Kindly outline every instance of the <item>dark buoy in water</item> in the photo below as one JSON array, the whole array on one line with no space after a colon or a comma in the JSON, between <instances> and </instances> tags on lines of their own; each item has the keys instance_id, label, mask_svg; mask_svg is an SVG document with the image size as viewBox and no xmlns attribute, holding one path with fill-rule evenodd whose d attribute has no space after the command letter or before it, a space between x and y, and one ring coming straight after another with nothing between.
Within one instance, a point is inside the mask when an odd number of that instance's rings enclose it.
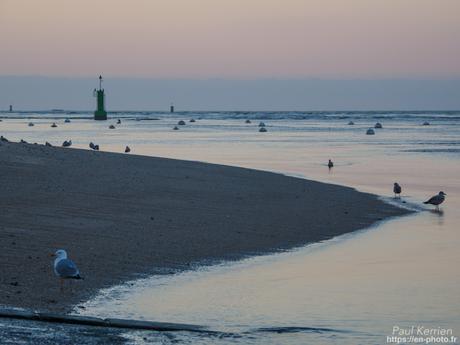
<instances>
[{"instance_id":1,"label":"dark buoy in water","mask_svg":"<svg viewBox=\"0 0 460 345\"><path fill-rule=\"evenodd\" d=\"M182 125L180 126L186 125L185 121L181 120L178 122L178 125Z\"/></svg>"},{"instance_id":2,"label":"dark buoy in water","mask_svg":"<svg viewBox=\"0 0 460 345\"><path fill-rule=\"evenodd\" d=\"M381 123L377 122L374 127L374 128L378 129L382 129L383 128Z\"/></svg>"},{"instance_id":3,"label":"dark buoy in water","mask_svg":"<svg viewBox=\"0 0 460 345\"><path fill-rule=\"evenodd\" d=\"M50 126L53 128L56 128L57 127L56 123L54 123Z\"/></svg>"},{"instance_id":4,"label":"dark buoy in water","mask_svg":"<svg viewBox=\"0 0 460 345\"><path fill-rule=\"evenodd\" d=\"M97 99L97 109L94 113L94 120L107 120L107 113L105 110L105 93L103 88L102 90L102 76L99 76L99 90L94 89L93 94Z\"/></svg>"},{"instance_id":5,"label":"dark buoy in water","mask_svg":"<svg viewBox=\"0 0 460 345\"><path fill-rule=\"evenodd\" d=\"M191 118L189 122L193 123L196 122L195 119L192 118L192 120Z\"/></svg>"},{"instance_id":6,"label":"dark buoy in water","mask_svg":"<svg viewBox=\"0 0 460 345\"><path fill-rule=\"evenodd\" d=\"M264 122L260 122L258 126L261 127L265 127L265 123Z\"/></svg>"},{"instance_id":7,"label":"dark buoy in water","mask_svg":"<svg viewBox=\"0 0 460 345\"><path fill-rule=\"evenodd\" d=\"M425 122L424 121L423 126L428 126L431 124L429 122Z\"/></svg>"},{"instance_id":8,"label":"dark buoy in water","mask_svg":"<svg viewBox=\"0 0 460 345\"><path fill-rule=\"evenodd\" d=\"M334 165L331 159L329 159L328 164L329 169L331 169Z\"/></svg>"},{"instance_id":9,"label":"dark buoy in water","mask_svg":"<svg viewBox=\"0 0 460 345\"><path fill-rule=\"evenodd\" d=\"M371 128L370 128L366 131L366 135L374 135L375 133L375 131Z\"/></svg>"},{"instance_id":10,"label":"dark buoy in water","mask_svg":"<svg viewBox=\"0 0 460 345\"><path fill-rule=\"evenodd\" d=\"M129 153L131 150L129 146L126 146L124 153L125 151L125 153Z\"/></svg>"},{"instance_id":11,"label":"dark buoy in water","mask_svg":"<svg viewBox=\"0 0 460 345\"><path fill-rule=\"evenodd\" d=\"M267 129L265 127L261 127L259 130L259 132L267 132Z\"/></svg>"},{"instance_id":12,"label":"dark buoy in water","mask_svg":"<svg viewBox=\"0 0 460 345\"><path fill-rule=\"evenodd\" d=\"M349 121L348 124L349 125L354 125L354 122L353 121Z\"/></svg>"},{"instance_id":13,"label":"dark buoy in water","mask_svg":"<svg viewBox=\"0 0 460 345\"><path fill-rule=\"evenodd\" d=\"M248 118L245 122L246 124L250 124L251 122Z\"/></svg>"},{"instance_id":14,"label":"dark buoy in water","mask_svg":"<svg viewBox=\"0 0 460 345\"><path fill-rule=\"evenodd\" d=\"M178 130L180 129L176 126L172 129L174 130Z\"/></svg>"},{"instance_id":15,"label":"dark buoy in water","mask_svg":"<svg viewBox=\"0 0 460 345\"><path fill-rule=\"evenodd\" d=\"M170 113L174 113L174 106L171 102L170 109Z\"/></svg>"},{"instance_id":16,"label":"dark buoy in water","mask_svg":"<svg viewBox=\"0 0 460 345\"><path fill-rule=\"evenodd\" d=\"M64 122L66 123L70 123L71 122L70 119L66 118Z\"/></svg>"}]
</instances>

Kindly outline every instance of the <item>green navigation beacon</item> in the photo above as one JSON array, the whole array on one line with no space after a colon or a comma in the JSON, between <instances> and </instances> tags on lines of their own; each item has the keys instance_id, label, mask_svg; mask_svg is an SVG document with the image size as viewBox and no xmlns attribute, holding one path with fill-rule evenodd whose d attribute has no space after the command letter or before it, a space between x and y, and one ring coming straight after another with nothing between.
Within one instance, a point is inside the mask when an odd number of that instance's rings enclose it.
<instances>
[{"instance_id":1,"label":"green navigation beacon","mask_svg":"<svg viewBox=\"0 0 460 345\"><path fill-rule=\"evenodd\" d=\"M99 76L99 90L94 89L93 94L97 99L97 109L94 113L94 120L107 120L107 113L105 110L105 96L104 89L102 89L102 76Z\"/></svg>"}]
</instances>

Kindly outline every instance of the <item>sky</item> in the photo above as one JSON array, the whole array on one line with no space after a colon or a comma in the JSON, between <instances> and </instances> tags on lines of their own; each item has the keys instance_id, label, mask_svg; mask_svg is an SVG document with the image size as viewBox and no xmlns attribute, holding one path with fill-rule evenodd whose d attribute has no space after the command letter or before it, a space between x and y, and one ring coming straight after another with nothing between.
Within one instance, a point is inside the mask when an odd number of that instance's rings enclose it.
<instances>
[{"instance_id":1,"label":"sky","mask_svg":"<svg viewBox=\"0 0 460 345\"><path fill-rule=\"evenodd\" d=\"M337 98L328 103L319 102L330 93L323 82L329 80L332 90L339 85L346 88L355 87L356 93L371 82L382 81L381 98L388 99L387 80L393 80L396 89L405 89L413 81L425 90L434 89L431 105L416 97L401 103L393 99L390 103L402 107L439 106L439 93L452 94L448 89L440 89L440 80L449 86L451 80L460 80L460 1L456 0L152 0L68 0L0 0L0 77L0 83L9 82L7 76L28 76L17 80L40 82L52 78L65 84L70 79L82 81L103 74L109 87L111 81L148 79L153 83L172 79L186 91L191 80L205 93L214 80L216 88L224 82L254 92L257 102L244 102L239 98L224 100L219 107L270 106L273 88L278 88L280 104L303 107L307 105L298 82L315 83L323 91L313 103L330 110L341 100ZM8 91L8 85L0 86L7 94L0 97L0 109L10 101L29 107L34 95L23 91L21 95ZM178 98L175 91L161 99L141 102L143 106L168 103L172 100L191 106L187 97ZM363 100L366 106L380 107L389 105L369 99ZM142 93L143 84L139 81L130 92L132 96ZM262 87L253 88L256 81L268 85L264 103ZM447 105L460 108L460 103L446 98ZM204 101L194 107L206 108L208 102ZM237 93L241 90L226 88L224 92ZM346 102L350 106L360 107L360 103ZM53 105L42 102L36 106L44 107ZM131 103L127 101L119 106L131 107ZM301 95L293 100L292 93ZM379 100L377 93L371 98ZM24 85L24 91L31 85Z\"/></svg>"}]
</instances>

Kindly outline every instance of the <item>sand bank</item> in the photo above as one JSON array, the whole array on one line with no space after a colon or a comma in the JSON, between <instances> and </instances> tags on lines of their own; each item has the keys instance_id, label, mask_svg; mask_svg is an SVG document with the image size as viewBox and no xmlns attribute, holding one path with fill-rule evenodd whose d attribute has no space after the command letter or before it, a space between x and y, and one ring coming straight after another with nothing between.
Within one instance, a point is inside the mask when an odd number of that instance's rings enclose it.
<instances>
[{"instance_id":1,"label":"sand bank","mask_svg":"<svg viewBox=\"0 0 460 345\"><path fill-rule=\"evenodd\" d=\"M367 227L377 221L389 216L401 215L407 212L382 202L372 195L358 192L353 189L265 172L233 167L160 158L0 142L0 268L0 305L25 307L53 311L69 311L72 306L90 297L100 289L147 274L171 272L178 269L187 269L193 264L210 260L236 259L242 256L288 248L322 240ZM59 283L52 270L52 259L48 255L59 248L65 248L79 267L85 279L74 283L74 291L59 292Z\"/></svg>"}]
</instances>

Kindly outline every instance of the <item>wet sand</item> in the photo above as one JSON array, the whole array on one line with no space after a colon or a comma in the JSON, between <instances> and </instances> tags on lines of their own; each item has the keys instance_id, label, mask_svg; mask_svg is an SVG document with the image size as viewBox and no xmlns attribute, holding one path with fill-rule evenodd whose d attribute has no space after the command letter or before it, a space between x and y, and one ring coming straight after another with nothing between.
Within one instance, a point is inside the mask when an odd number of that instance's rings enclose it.
<instances>
[{"instance_id":1,"label":"wet sand","mask_svg":"<svg viewBox=\"0 0 460 345\"><path fill-rule=\"evenodd\" d=\"M267 172L226 166L159 158L0 142L0 247L0 305L68 312L75 305L90 298L100 289L153 273L168 273L189 268L196 264L235 259L254 254L291 248L364 228L386 217L401 215L408 212L379 201L375 195L358 192L350 188L300 179ZM52 270L52 258L48 255L59 248L64 248L79 267L85 279L74 283L72 292L68 287L64 293L59 293L59 283Z\"/></svg>"}]
</instances>

